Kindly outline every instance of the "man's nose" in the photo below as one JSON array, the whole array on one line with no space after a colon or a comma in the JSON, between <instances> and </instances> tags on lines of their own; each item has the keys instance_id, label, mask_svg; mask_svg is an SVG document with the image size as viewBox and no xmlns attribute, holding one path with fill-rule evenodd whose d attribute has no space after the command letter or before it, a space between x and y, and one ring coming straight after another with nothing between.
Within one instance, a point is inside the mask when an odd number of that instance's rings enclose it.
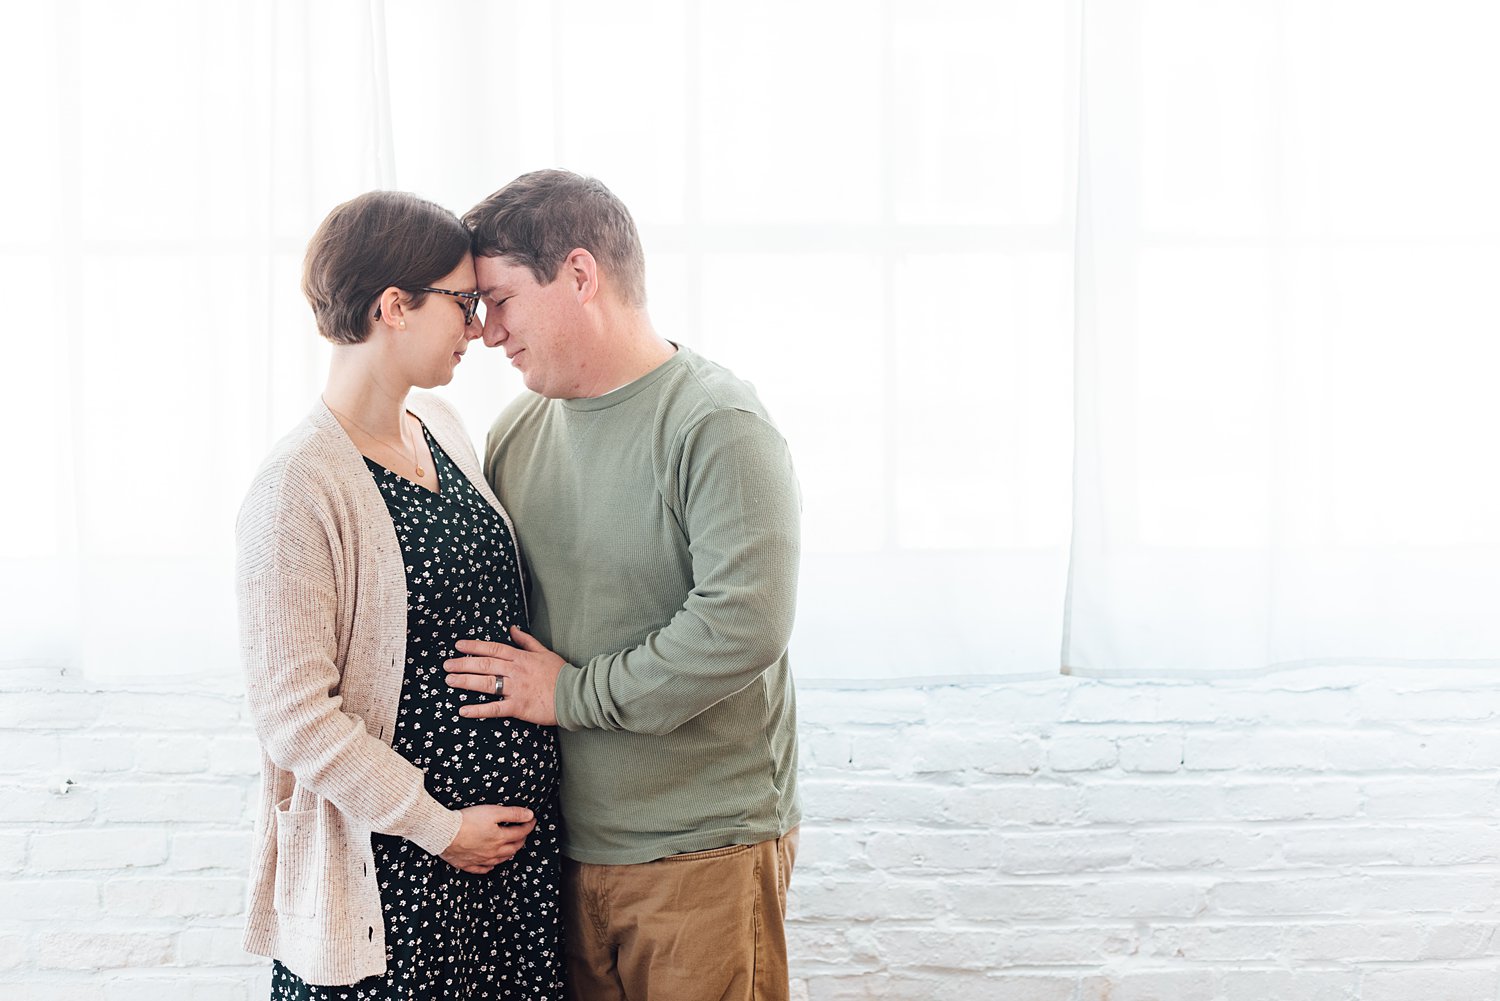
<instances>
[{"instance_id":1,"label":"man's nose","mask_svg":"<svg viewBox=\"0 0 1500 1001\"><path fill-rule=\"evenodd\" d=\"M486 346L491 347L499 346L504 340L506 335L504 330L497 318L491 315L486 317L482 327L481 335Z\"/></svg>"}]
</instances>

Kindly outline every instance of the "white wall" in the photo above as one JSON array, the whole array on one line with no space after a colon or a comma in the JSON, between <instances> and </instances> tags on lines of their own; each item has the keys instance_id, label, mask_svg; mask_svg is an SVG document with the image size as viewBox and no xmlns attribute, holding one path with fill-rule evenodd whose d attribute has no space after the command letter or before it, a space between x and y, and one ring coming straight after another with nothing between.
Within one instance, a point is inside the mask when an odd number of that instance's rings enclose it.
<instances>
[{"instance_id":1,"label":"white wall","mask_svg":"<svg viewBox=\"0 0 1500 1001\"><path fill-rule=\"evenodd\" d=\"M1500 679L1479 673L1430 674L1344 669L1229 682L1099 682L1062 678L985 686L800 693L806 822L792 905L794 974L810 999L998 998L1007 1001L1288 1001L1464 1001L1500 998L1500 827L1495 820L1500 772ZM266 967L238 951L238 925L257 757L234 681L100 689L44 672L0 671L0 998L33 1001L233 1001L266 997Z\"/></svg>"}]
</instances>

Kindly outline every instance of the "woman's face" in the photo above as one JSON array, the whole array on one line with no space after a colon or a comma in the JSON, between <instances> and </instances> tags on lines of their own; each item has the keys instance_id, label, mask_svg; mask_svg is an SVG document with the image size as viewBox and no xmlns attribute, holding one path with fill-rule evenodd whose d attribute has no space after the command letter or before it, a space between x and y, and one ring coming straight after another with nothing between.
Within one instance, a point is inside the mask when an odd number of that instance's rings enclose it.
<instances>
[{"instance_id":1,"label":"woman's face","mask_svg":"<svg viewBox=\"0 0 1500 1001\"><path fill-rule=\"evenodd\" d=\"M482 326L477 318L466 326L464 318L468 300L430 291L421 306L404 310L405 329L397 332L396 342L413 386L428 388L448 384L471 341L482 333ZM446 276L432 283L431 287L456 292L476 292L475 270L471 256L466 254L458 266Z\"/></svg>"}]
</instances>

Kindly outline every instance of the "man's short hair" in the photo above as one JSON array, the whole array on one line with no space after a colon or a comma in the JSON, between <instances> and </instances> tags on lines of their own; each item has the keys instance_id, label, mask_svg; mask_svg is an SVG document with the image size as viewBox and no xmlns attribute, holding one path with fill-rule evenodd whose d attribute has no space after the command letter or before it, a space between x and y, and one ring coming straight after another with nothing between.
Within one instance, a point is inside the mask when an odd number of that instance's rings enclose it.
<instances>
[{"instance_id":1,"label":"man's short hair","mask_svg":"<svg viewBox=\"0 0 1500 1001\"><path fill-rule=\"evenodd\" d=\"M628 306L645 307L644 255L635 223L624 203L599 180L556 168L525 173L475 206L462 218L472 235L472 251L476 257L499 257L528 268L540 285L551 284L571 250L582 247L593 255Z\"/></svg>"}]
</instances>

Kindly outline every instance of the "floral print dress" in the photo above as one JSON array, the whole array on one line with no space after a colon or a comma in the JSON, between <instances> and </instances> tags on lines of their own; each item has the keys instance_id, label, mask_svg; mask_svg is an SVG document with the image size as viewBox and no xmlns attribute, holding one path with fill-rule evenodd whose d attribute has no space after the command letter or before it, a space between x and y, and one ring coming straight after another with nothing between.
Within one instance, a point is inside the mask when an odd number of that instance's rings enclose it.
<instances>
[{"instance_id":1,"label":"floral print dress","mask_svg":"<svg viewBox=\"0 0 1500 1001\"><path fill-rule=\"evenodd\" d=\"M554 1001L563 997L559 889L561 832L557 796L559 766L555 729L512 719L469 719L457 714L461 704L487 701L490 697L448 687L442 661L457 654L455 642L463 637L508 642L508 626L528 627L517 550L507 524L427 433L438 482L436 493L365 459L388 507L405 560L408 597L407 659L392 747L426 772L426 789L450 810L480 804L523 806L536 813L537 826L515 858L484 875L465 873L398 836L372 835L374 858L385 923L387 971L349 986L310 986L279 962L273 966L272 1001L513 1001Z\"/></svg>"}]
</instances>

